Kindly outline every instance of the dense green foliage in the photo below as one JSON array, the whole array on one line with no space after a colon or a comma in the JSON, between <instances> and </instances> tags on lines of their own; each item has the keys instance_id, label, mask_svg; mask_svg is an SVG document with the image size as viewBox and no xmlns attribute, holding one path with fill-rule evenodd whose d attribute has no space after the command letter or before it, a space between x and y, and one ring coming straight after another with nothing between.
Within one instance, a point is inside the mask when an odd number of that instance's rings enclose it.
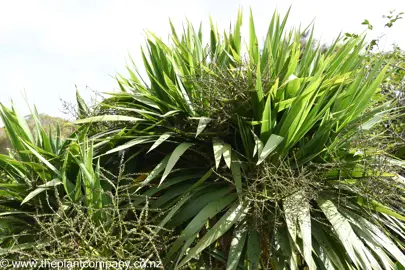
<instances>
[{"instance_id":1,"label":"dense green foliage","mask_svg":"<svg viewBox=\"0 0 405 270\"><path fill-rule=\"evenodd\" d=\"M61 140L60 132L46 134L37 119L33 133L14 109L1 108L1 115L15 153L0 156L1 252L12 258L45 254L50 257L75 257L161 260L166 268L218 269L396 269L405 265L405 242L404 179L400 174L404 162L391 144L399 140L393 133L386 136L378 133L388 123L397 123L396 131L400 130L401 107L387 85L399 69L386 64L385 57L376 57L370 62L364 37L353 37L345 41L339 38L326 50L314 42L312 29L306 43L302 42L307 29L285 30L288 14L283 18L274 13L263 44L258 42L252 14L248 22L249 36L246 45L241 36L242 16L240 12L232 30L221 35L212 22L209 37L209 45L204 45L201 26L197 31L188 23L181 34L172 27L171 41L167 44L150 32L142 56L148 78L141 78L136 67L128 68L129 78L121 76L118 81L122 92L112 93L92 112L78 94L79 117L76 130L67 140Z\"/></svg>"},{"instance_id":2,"label":"dense green foliage","mask_svg":"<svg viewBox=\"0 0 405 270\"><path fill-rule=\"evenodd\" d=\"M61 130L61 136L65 138L69 136L73 131L72 125L69 126L67 121L61 118L55 117L50 116L45 114L41 114L37 116L39 120L46 133L53 132L55 132L58 125ZM7 154L9 149L13 149L11 143L4 128L0 128L0 153ZM25 119L29 128L32 132L35 127L35 119L31 115L27 115Z\"/></svg>"}]
</instances>

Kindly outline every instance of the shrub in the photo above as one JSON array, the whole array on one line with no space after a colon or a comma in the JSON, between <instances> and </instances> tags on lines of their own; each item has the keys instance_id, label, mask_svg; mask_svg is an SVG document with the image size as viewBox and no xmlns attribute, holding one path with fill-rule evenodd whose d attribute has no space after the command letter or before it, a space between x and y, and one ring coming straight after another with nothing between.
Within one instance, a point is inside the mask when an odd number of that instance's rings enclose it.
<instances>
[{"instance_id":1,"label":"shrub","mask_svg":"<svg viewBox=\"0 0 405 270\"><path fill-rule=\"evenodd\" d=\"M166 268L245 269L394 269L405 264L403 242L404 228L404 181L397 172L404 163L385 154L384 145L372 142L374 129L391 116L392 104L381 99L379 88L388 68L380 61L365 65L364 37L355 37L344 42L339 38L327 49L315 44L312 29L304 47L301 42L306 30L285 30L288 14L283 18L274 12L264 43L259 45L252 14L249 20L249 34L246 51L241 35L242 16L240 11L233 29L221 36L212 22L208 45L203 44L202 27L196 31L189 23L182 34L177 33L173 26L170 45L150 33L142 56L148 79L140 77L135 66L129 70L129 79L121 76L119 80L121 91L102 101L93 114L88 112L80 100L83 116L75 122L79 126L66 143L54 143L38 128L39 140L32 140L16 113L3 108L3 119L18 157L1 156L2 170L7 176L3 186L8 202L19 202L4 209L5 224L10 225L12 217L30 221L32 228L21 224L17 231L2 231L7 240L2 240L10 255L20 246L29 243L54 246L54 252L68 256L73 252L65 243L75 241L84 256L95 256L119 258L124 253L161 259ZM52 188L56 196L50 211L43 202ZM157 243L149 254L139 253L151 238ZM134 229L136 233L129 247L116 248L130 237ZM89 226L77 233L77 222L87 222ZM51 219L39 220L31 217L50 213ZM109 239L105 250L98 240L105 236ZM15 184L24 188L24 193L13 190ZM22 236L27 230L32 235L28 240ZM21 234L17 240L10 235ZM20 210L28 205L33 208ZM117 227L112 225L118 219Z\"/></svg>"}]
</instances>

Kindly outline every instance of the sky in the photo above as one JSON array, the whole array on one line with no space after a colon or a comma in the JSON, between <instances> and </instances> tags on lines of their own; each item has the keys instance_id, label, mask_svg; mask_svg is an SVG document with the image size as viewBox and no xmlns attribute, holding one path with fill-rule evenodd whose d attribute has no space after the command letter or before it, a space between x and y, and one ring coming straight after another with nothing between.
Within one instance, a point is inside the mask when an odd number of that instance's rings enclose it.
<instances>
[{"instance_id":1,"label":"sky","mask_svg":"<svg viewBox=\"0 0 405 270\"><path fill-rule=\"evenodd\" d=\"M210 15L220 29L229 29L230 22L234 22L239 8L243 8L244 16L244 28L246 32L249 7L253 11L258 38L264 36L275 8L283 15L291 5L291 11L288 27L306 26L315 19L315 31L317 38L328 43L341 32L361 33L367 28L360 24L367 18L374 27L373 31L368 33L368 38L374 38L384 34L380 44L382 49L388 50L394 42L405 49L405 19L397 21L391 29L384 28L385 20L381 17L391 10L405 11L405 0L368 1L358 0L308 0L302 1L264 0L165 0L62 0L56 1L46 0L0 0L0 102L9 107L11 99L22 115L29 114L25 95L30 105L34 104L40 113L64 117L61 100L74 102L76 86L86 100L90 100L93 91L110 92L118 87L113 77L118 73L126 75L125 67L131 55L135 62L141 64L140 48L145 42L145 30L150 30L167 41L169 34L169 17L179 29L186 18L196 26L201 22L207 27Z\"/></svg>"}]
</instances>

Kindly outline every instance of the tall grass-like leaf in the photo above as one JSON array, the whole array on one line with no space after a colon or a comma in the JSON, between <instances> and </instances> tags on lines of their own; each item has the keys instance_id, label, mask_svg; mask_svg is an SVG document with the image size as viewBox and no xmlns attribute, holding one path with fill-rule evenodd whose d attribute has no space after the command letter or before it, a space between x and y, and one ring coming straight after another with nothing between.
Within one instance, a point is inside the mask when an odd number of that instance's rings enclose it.
<instances>
[{"instance_id":1,"label":"tall grass-like leaf","mask_svg":"<svg viewBox=\"0 0 405 270\"><path fill-rule=\"evenodd\" d=\"M345 258L346 254L340 254L336 247L330 238L325 234L323 230L316 226L311 227L315 241L315 249L317 249L317 243L319 243L319 249L323 251L319 255L320 259L324 259L322 258L325 257L325 265L332 264L330 267L335 267L335 269L350 269L348 265L345 262Z\"/></svg>"},{"instance_id":2,"label":"tall grass-like leaf","mask_svg":"<svg viewBox=\"0 0 405 270\"><path fill-rule=\"evenodd\" d=\"M291 195L284 200L284 207L286 218L287 225L289 229L290 235L293 241L293 243L301 253L309 268L310 269L314 269L315 265L314 261L312 257L312 236L311 223L310 206L300 191ZM302 241L302 246L297 243L296 238L297 234L301 235Z\"/></svg>"},{"instance_id":3,"label":"tall grass-like leaf","mask_svg":"<svg viewBox=\"0 0 405 270\"><path fill-rule=\"evenodd\" d=\"M217 138L213 138L213 148L214 156L215 160L216 168L218 168L222 157L223 156L224 148L224 142L221 140Z\"/></svg>"},{"instance_id":4,"label":"tall grass-like leaf","mask_svg":"<svg viewBox=\"0 0 405 270\"><path fill-rule=\"evenodd\" d=\"M235 153L232 153L232 159L231 170L237 192L240 197L241 199L242 197L242 176L241 167L238 158L237 158Z\"/></svg>"},{"instance_id":5,"label":"tall grass-like leaf","mask_svg":"<svg viewBox=\"0 0 405 270\"><path fill-rule=\"evenodd\" d=\"M250 56L253 61L253 64L257 66L259 62L259 55L258 42L255 29L253 16L252 11L253 10L250 10L249 27L249 52Z\"/></svg>"},{"instance_id":6,"label":"tall grass-like leaf","mask_svg":"<svg viewBox=\"0 0 405 270\"><path fill-rule=\"evenodd\" d=\"M222 216L220 220L210 229L194 247L190 249L189 253L182 260L179 264L179 267L183 266L192 258L196 256L202 252L206 247L210 245L220 237L232 227L239 218L243 215L245 215L248 210L249 209L247 205L236 203L235 202L229 210L228 210L226 214Z\"/></svg>"},{"instance_id":7,"label":"tall grass-like leaf","mask_svg":"<svg viewBox=\"0 0 405 270\"><path fill-rule=\"evenodd\" d=\"M28 194L21 203L21 205L29 201L36 196L46 190L48 190L52 187L62 184L62 181L59 179L54 179L44 184L39 186L33 191Z\"/></svg>"},{"instance_id":8,"label":"tall grass-like leaf","mask_svg":"<svg viewBox=\"0 0 405 270\"><path fill-rule=\"evenodd\" d=\"M183 205L185 203L190 199L191 195L186 195L188 196L183 197L170 211L165 217L159 224L159 225L155 231L155 233L159 233L159 232L166 224L178 211Z\"/></svg>"},{"instance_id":9,"label":"tall grass-like leaf","mask_svg":"<svg viewBox=\"0 0 405 270\"><path fill-rule=\"evenodd\" d=\"M319 205L323 212L330 222L335 230L340 240L344 245L350 257L357 266L366 269L371 269L369 260L365 252L365 248L362 242L354 232L347 219L340 213L335 205L332 201L323 199L318 199Z\"/></svg>"},{"instance_id":10,"label":"tall grass-like leaf","mask_svg":"<svg viewBox=\"0 0 405 270\"><path fill-rule=\"evenodd\" d=\"M151 139L147 138L143 138L145 139L135 139L128 142L124 144L110 150L105 153L106 155L117 152L124 150L137 145L147 143L151 141Z\"/></svg>"},{"instance_id":11,"label":"tall grass-like leaf","mask_svg":"<svg viewBox=\"0 0 405 270\"><path fill-rule=\"evenodd\" d=\"M228 188L224 188L208 187L199 192L197 196L198 200L188 202L170 223L170 227L179 225L186 221L191 219L197 215L200 211L210 203L214 201L218 201L222 197L228 195L232 191Z\"/></svg>"},{"instance_id":12,"label":"tall grass-like leaf","mask_svg":"<svg viewBox=\"0 0 405 270\"><path fill-rule=\"evenodd\" d=\"M228 168L231 168L232 158L232 148L230 144L224 144L223 146L222 153L224 160Z\"/></svg>"},{"instance_id":13,"label":"tall grass-like leaf","mask_svg":"<svg viewBox=\"0 0 405 270\"><path fill-rule=\"evenodd\" d=\"M358 197L357 202L360 205L368 207L378 212L386 214L399 219L400 220L405 221L405 216L402 215L393 210L386 206L374 200L366 200L366 199L362 197Z\"/></svg>"},{"instance_id":14,"label":"tall grass-like leaf","mask_svg":"<svg viewBox=\"0 0 405 270\"><path fill-rule=\"evenodd\" d=\"M399 249L395 243L379 228L364 218L355 214L356 213L351 213L347 211L345 214L351 217L351 222L356 224L360 230L358 231L364 231L364 235L366 235L374 241L379 244L385 249L399 262L405 266L405 258L403 254ZM388 264L393 263L388 258ZM384 257L380 258L384 260Z\"/></svg>"},{"instance_id":15,"label":"tall grass-like leaf","mask_svg":"<svg viewBox=\"0 0 405 270\"><path fill-rule=\"evenodd\" d=\"M298 220L303 241L302 254L307 264L309 269L315 269L315 265L314 261L312 257L312 235L311 222L310 207L309 203L304 201L302 206L301 205L300 210L298 213ZM296 202L297 205L301 202Z\"/></svg>"},{"instance_id":16,"label":"tall grass-like leaf","mask_svg":"<svg viewBox=\"0 0 405 270\"><path fill-rule=\"evenodd\" d=\"M98 122L103 122L118 121L135 122L139 121L143 121L143 119L139 118L121 115L103 115L101 116L96 116L88 118L82 119L80 119L73 122L76 124L80 124Z\"/></svg>"},{"instance_id":17,"label":"tall grass-like leaf","mask_svg":"<svg viewBox=\"0 0 405 270\"><path fill-rule=\"evenodd\" d=\"M59 176L61 175L60 171L47 160L42 156L32 147L27 143L23 141L24 145L28 148L33 155L34 155L50 169L56 174Z\"/></svg>"},{"instance_id":18,"label":"tall grass-like leaf","mask_svg":"<svg viewBox=\"0 0 405 270\"><path fill-rule=\"evenodd\" d=\"M233 238L232 239L228 257L227 266L226 266L228 270L233 270L237 269L245 244L248 235L247 231L243 231L244 227L240 226L234 232Z\"/></svg>"},{"instance_id":19,"label":"tall grass-like leaf","mask_svg":"<svg viewBox=\"0 0 405 270\"><path fill-rule=\"evenodd\" d=\"M262 141L267 141L272 131L273 125L273 120L274 116L272 116L272 106L271 99L273 98L271 94L273 92L275 92L278 87L278 78L275 83L270 90L268 94L263 112L262 118L262 122L260 136Z\"/></svg>"},{"instance_id":20,"label":"tall grass-like leaf","mask_svg":"<svg viewBox=\"0 0 405 270\"><path fill-rule=\"evenodd\" d=\"M196 134L196 137L201 134L201 133L206 127L212 119L206 117L203 117L199 118L199 121Z\"/></svg>"},{"instance_id":21,"label":"tall grass-like leaf","mask_svg":"<svg viewBox=\"0 0 405 270\"><path fill-rule=\"evenodd\" d=\"M255 231L251 231L248 233L247 248L247 255L248 269L253 269L251 270L259 269L259 263L261 250L259 233Z\"/></svg>"},{"instance_id":22,"label":"tall grass-like leaf","mask_svg":"<svg viewBox=\"0 0 405 270\"><path fill-rule=\"evenodd\" d=\"M208 220L214 216L220 211L229 206L237 198L236 194L229 194L220 198L215 201L211 202L207 205L190 221L180 235L173 244L170 249L167 256L170 257L177 251L186 240L196 234L204 225Z\"/></svg>"},{"instance_id":23,"label":"tall grass-like leaf","mask_svg":"<svg viewBox=\"0 0 405 270\"><path fill-rule=\"evenodd\" d=\"M159 185L163 184L162 183L166 178L172 170L177 162L186 150L192 146L194 145L191 143L184 142L177 146L173 152L168 160L165 170L160 181Z\"/></svg>"},{"instance_id":24,"label":"tall grass-like leaf","mask_svg":"<svg viewBox=\"0 0 405 270\"><path fill-rule=\"evenodd\" d=\"M147 177L141 184L137 189L136 191L138 191L146 185L151 181L157 177L166 167L168 163L170 156L166 156L150 173Z\"/></svg>"},{"instance_id":25,"label":"tall grass-like leaf","mask_svg":"<svg viewBox=\"0 0 405 270\"><path fill-rule=\"evenodd\" d=\"M169 137L170 139L171 134L169 133L165 133L163 134L158 138L147 152L148 153L153 150L168 139Z\"/></svg>"},{"instance_id":26,"label":"tall grass-like leaf","mask_svg":"<svg viewBox=\"0 0 405 270\"><path fill-rule=\"evenodd\" d=\"M260 154L258 160L257 165L263 162L276 148L283 140L284 138L280 136L273 134L272 134L264 146L263 149Z\"/></svg>"}]
</instances>

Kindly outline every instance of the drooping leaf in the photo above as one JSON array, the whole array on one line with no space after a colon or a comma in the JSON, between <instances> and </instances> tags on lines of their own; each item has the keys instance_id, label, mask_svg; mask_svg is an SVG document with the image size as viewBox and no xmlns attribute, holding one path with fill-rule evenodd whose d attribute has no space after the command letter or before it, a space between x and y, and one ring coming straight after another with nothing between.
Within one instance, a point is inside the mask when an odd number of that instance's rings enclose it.
<instances>
[{"instance_id":1,"label":"drooping leaf","mask_svg":"<svg viewBox=\"0 0 405 270\"><path fill-rule=\"evenodd\" d=\"M249 231L248 233L247 248L247 257L248 269L255 270L259 269L259 263L261 251L260 238L259 233L256 231Z\"/></svg>"},{"instance_id":2,"label":"drooping leaf","mask_svg":"<svg viewBox=\"0 0 405 270\"><path fill-rule=\"evenodd\" d=\"M168 155L152 170L146 178L137 189L136 191L138 191L146 185L151 181L157 177L166 167L168 163L170 156Z\"/></svg>"},{"instance_id":3,"label":"drooping leaf","mask_svg":"<svg viewBox=\"0 0 405 270\"><path fill-rule=\"evenodd\" d=\"M24 204L29 201L36 196L44 191L56 186L62 184L62 181L59 179L54 179L44 184L39 186L34 190L29 193L24 199L21 203L21 205Z\"/></svg>"},{"instance_id":4,"label":"drooping leaf","mask_svg":"<svg viewBox=\"0 0 405 270\"><path fill-rule=\"evenodd\" d=\"M27 143L23 141L24 144L31 152L33 154L42 162L50 169L56 174L59 176L61 175L60 171L46 159L41 155L32 147Z\"/></svg>"},{"instance_id":5,"label":"drooping leaf","mask_svg":"<svg viewBox=\"0 0 405 270\"><path fill-rule=\"evenodd\" d=\"M148 153L157 147L169 138L170 138L171 134L169 133L165 133L163 134L158 138L147 152Z\"/></svg>"},{"instance_id":6,"label":"drooping leaf","mask_svg":"<svg viewBox=\"0 0 405 270\"><path fill-rule=\"evenodd\" d=\"M96 122L104 122L119 121L132 122L143 121L143 119L139 118L121 115L103 115L101 116L96 116L83 119L80 119L73 122L75 124L95 123Z\"/></svg>"},{"instance_id":7,"label":"drooping leaf","mask_svg":"<svg viewBox=\"0 0 405 270\"><path fill-rule=\"evenodd\" d=\"M264 161L276 148L283 140L283 137L273 134L272 134L264 146L259 156L257 164L258 165Z\"/></svg>"},{"instance_id":8,"label":"drooping leaf","mask_svg":"<svg viewBox=\"0 0 405 270\"><path fill-rule=\"evenodd\" d=\"M203 131L212 119L207 117L201 117L200 116L198 125L197 129L196 136L197 138Z\"/></svg>"},{"instance_id":9,"label":"drooping leaf","mask_svg":"<svg viewBox=\"0 0 405 270\"><path fill-rule=\"evenodd\" d=\"M240 198L242 198L242 175L240 162L237 157L235 153L232 153L232 159L231 170L237 192Z\"/></svg>"},{"instance_id":10,"label":"drooping leaf","mask_svg":"<svg viewBox=\"0 0 405 270\"><path fill-rule=\"evenodd\" d=\"M193 143L189 143L185 142L177 146L171 154L166 166L165 170L160 181L160 183L159 185L163 182L172 170L177 162L186 150L192 146L193 146Z\"/></svg>"},{"instance_id":11,"label":"drooping leaf","mask_svg":"<svg viewBox=\"0 0 405 270\"><path fill-rule=\"evenodd\" d=\"M244 215L245 215L249 208L247 205L243 204L235 203L227 212L201 239L188 253L182 260L179 264L179 268L185 264L194 257L201 253L201 251L210 245L225 233Z\"/></svg>"},{"instance_id":12,"label":"drooping leaf","mask_svg":"<svg viewBox=\"0 0 405 270\"><path fill-rule=\"evenodd\" d=\"M348 220L340 213L335 205L332 201L323 199L318 199L318 204L336 232L340 240L343 244L348 254L354 263L356 265L365 269L369 268L370 262L366 254L364 245L355 233Z\"/></svg>"},{"instance_id":13,"label":"drooping leaf","mask_svg":"<svg viewBox=\"0 0 405 270\"><path fill-rule=\"evenodd\" d=\"M232 154L232 148L230 144L225 144L223 145L223 149L222 151L223 157L228 168L231 168L232 157L231 152Z\"/></svg>"},{"instance_id":14,"label":"drooping leaf","mask_svg":"<svg viewBox=\"0 0 405 270\"><path fill-rule=\"evenodd\" d=\"M216 168L218 168L223 154L224 148L224 142L221 140L217 138L213 138L213 149L215 160Z\"/></svg>"},{"instance_id":15,"label":"drooping leaf","mask_svg":"<svg viewBox=\"0 0 405 270\"><path fill-rule=\"evenodd\" d=\"M235 229L234 233L229 250L228 258L227 262L227 266L226 266L228 270L236 270L238 265L241 258L242 252L244 248L248 233L246 232L248 231L242 231L245 229L242 227Z\"/></svg>"}]
</instances>

